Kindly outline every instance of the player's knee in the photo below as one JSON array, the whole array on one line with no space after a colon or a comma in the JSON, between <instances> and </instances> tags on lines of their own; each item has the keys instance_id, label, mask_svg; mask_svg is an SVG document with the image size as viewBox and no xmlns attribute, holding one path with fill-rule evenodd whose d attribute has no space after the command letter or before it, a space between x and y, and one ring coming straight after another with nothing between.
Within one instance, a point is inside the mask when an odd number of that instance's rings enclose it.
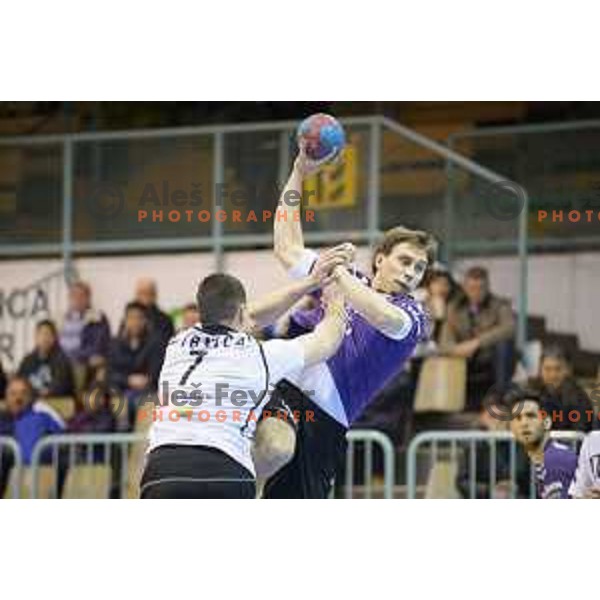
<instances>
[{"instance_id":1,"label":"player's knee","mask_svg":"<svg viewBox=\"0 0 600 600\"><path fill-rule=\"evenodd\" d=\"M257 428L255 441L253 447L253 457L258 477L267 478L271 476L291 460L295 451L296 436L293 428L290 424L275 418L268 418L260 422Z\"/></svg>"}]
</instances>

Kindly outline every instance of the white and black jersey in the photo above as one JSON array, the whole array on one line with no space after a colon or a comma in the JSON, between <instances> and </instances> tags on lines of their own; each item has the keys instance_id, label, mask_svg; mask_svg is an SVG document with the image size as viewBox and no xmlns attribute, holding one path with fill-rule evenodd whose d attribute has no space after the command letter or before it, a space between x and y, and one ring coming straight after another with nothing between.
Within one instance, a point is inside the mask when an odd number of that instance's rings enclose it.
<instances>
[{"instance_id":1,"label":"white and black jersey","mask_svg":"<svg viewBox=\"0 0 600 600\"><path fill-rule=\"evenodd\" d=\"M600 431L595 431L588 434L584 440L580 450L575 476L569 489L569 496L576 498L583 498L586 491L593 487L600 487Z\"/></svg>"},{"instance_id":2,"label":"white and black jersey","mask_svg":"<svg viewBox=\"0 0 600 600\"><path fill-rule=\"evenodd\" d=\"M269 388L290 373L304 368L304 352L302 343L297 340L271 340L260 344L253 336L222 326L201 327L196 326L178 333L168 345L159 379L159 397L161 406L156 411L156 417L150 431L149 451L163 445L189 445L211 447L221 450L254 474L255 472L251 455L251 445L258 418L269 398Z\"/></svg>"}]
</instances>

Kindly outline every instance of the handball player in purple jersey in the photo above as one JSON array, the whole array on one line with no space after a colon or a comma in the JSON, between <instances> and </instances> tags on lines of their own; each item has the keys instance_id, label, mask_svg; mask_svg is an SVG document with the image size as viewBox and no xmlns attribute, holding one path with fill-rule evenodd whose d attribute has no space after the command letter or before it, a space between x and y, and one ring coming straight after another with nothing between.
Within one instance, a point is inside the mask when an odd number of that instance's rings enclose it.
<instances>
[{"instance_id":1,"label":"handball player in purple jersey","mask_svg":"<svg viewBox=\"0 0 600 600\"><path fill-rule=\"evenodd\" d=\"M263 419L259 426L254 451L254 460L259 474L266 479L263 496L267 498L326 498L330 491L334 474L346 447L345 434L367 405L411 356L417 344L428 337L429 323L423 307L411 294L418 286L435 257L437 243L429 233L398 227L388 231L374 251L372 259L373 278L369 278L353 269L354 247L350 244L343 244L319 254L304 247L301 219L293 218L299 207L304 178L317 170L320 165L310 160L301 148L279 202L274 228L274 248L276 256L292 278L304 278L334 256L341 263L331 272L330 281L337 286L345 298L349 319L346 335L337 353L327 361L291 375L276 388L266 409L273 417ZM292 312L286 335L293 337L311 331L323 317L323 309L316 293L317 306L311 309ZM300 417L283 420L281 413Z\"/></svg>"},{"instance_id":2,"label":"handball player in purple jersey","mask_svg":"<svg viewBox=\"0 0 600 600\"><path fill-rule=\"evenodd\" d=\"M575 473L577 465L577 454L566 445L551 439L550 432L552 421L544 412L541 399L537 392L527 390L513 395L508 399L511 409L518 408L512 411L511 430L516 440L522 445L530 460L535 484L536 495L537 499L565 499L569 497L569 492Z\"/></svg>"}]
</instances>

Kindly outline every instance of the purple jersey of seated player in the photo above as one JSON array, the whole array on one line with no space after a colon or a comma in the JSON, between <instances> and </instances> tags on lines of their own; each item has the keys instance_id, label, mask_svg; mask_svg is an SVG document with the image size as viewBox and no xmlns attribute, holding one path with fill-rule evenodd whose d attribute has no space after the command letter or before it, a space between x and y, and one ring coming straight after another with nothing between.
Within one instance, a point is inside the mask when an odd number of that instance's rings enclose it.
<instances>
[{"instance_id":1,"label":"purple jersey of seated player","mask_svg":"<svg viewBox=\"0 0 600 600\"><path fill-rule=\"evenodd\" d=\"M544 464L535 467L535 473L537 497L544 499L567 499L569 487L574 476L577 465L577 454L567 446L551 440L546 445L544 449Z\"/></svg>"},{"instance_id":2,"label":"purple jersey of seated player","mask_svg":"<svg viewBox=\"0 0 600 600\"><path fill-rule=\"evenodd\" d=\"M401 339L390 338L380 332L348 305L349 324L343 342L335 355L326 361L334 381L350 426L361 415L365 407L412 355L418 343L427 339L429 335L429 319L422 304L408 294L385 294L388 301L404 310L410 321L410 325ZM291 315L288 336L293 337L312 331L323 317L323 307L320 305L314 309L297 311ZM370 282L363 274L355 274L366 285Z\"/></svg>"}]
</instances>

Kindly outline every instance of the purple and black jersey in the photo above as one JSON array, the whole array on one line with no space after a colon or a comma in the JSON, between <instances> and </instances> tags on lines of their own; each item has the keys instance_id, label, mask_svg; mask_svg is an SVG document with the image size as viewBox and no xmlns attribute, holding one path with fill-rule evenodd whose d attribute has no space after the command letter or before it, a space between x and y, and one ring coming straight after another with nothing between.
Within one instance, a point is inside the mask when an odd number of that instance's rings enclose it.
<instances>
[{"instance_id":1,"label":"purple and black jersey","mask_svg":"<svg viewBox=\"0 0 600 600\"><path fill-rule=\"evenodd\" d=\"M392 376L402 368L403 364L413 353L417 344L427 338L429 329L429 321L423 306L409 294L386 295L390 302L404 311L407 318L407 325L394 338L386 336L369 323L351 307L348 307L349 325L341 346L336 354L332 357L326 363L340 398L348 424L352 424L362 413L365 407L384 386ZM320 306L311 310L292 313L288 334L293 337L312 331L323 316L323 308ZM319 404L318 391L315 400Z\"/></svg>"},{"instance_id":2,"label":"purple and black jersey","mask_svg":"<svg viewBox=\"0 0 600 600\"><path fill-rule=\"evenodd\" d=\"M535 465L535 472L537 497L544 499L567 499L569 488L574 477L577 465L577 454L566 445L553 441L548 441L544 449L544 460L543 465Z\"/></svg>"}]
</instances>

